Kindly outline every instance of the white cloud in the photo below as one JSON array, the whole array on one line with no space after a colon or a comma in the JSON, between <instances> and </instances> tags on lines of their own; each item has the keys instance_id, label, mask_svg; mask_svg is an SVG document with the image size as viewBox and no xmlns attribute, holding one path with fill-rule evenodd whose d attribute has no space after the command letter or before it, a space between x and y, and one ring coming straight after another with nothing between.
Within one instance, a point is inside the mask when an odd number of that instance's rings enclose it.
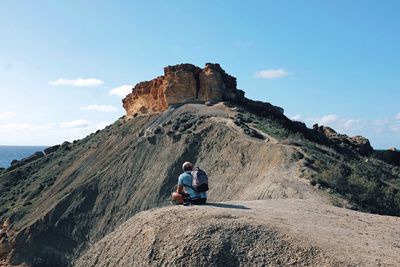
<instances>
[{"instance_id":1,"label":"white cloud","mask_svg":"<svg viewBox=\"0 0 400 267\"><path fill-rule=\"evenodd\" d=\"M334 114L329 114L331 115L327 115L320 117L322 118L318 118L316 122L317 122L322 125L327 125L332 123L338 120L338 116Z\"/></svg>"},{"instance_id":2,"label":"white cloud","mask_svg":"<svg viewBox=\"0 0 400 267\"><path fill-rule=\"evenodd\" d=\"M302 119L302 115L301 114L297 114L289 118L292 120L296 121L300 121Z\"/></svg>"},{"instance_id":3,"label":"white cloud","mask_svg":"<svg viewBox=\"0 0 400 267\"><path fill-rule=\"evenodd\" d=\"M298 114L291 117L292 120L301 121L305 122L310 128L313 124L317 123L320 125L329 126L340 131L353 131L361 129L365 127L367 123L366 121L359 119L346 118L342 118L335 114L331 114L318 117L305 117L300 114Z\"/></svg>"},{"instance_id":4,"label":"white cloud","mask_svg":"<svg viewBox=\"0 0 400 267\"><path fill-rule=\"evenodd\" d=\"M94 105L90 105L83 107L81 107L81 110L89 110L103 112L113 112L118 110L115 106L109 105L102 105L92 104Z\"/></svg>"},{"instance_id":5,"label":"white cloud","mask_svg":"<svg viewBox=\"0 0 400 267\"><path fill-rule=\"evenodd\" d=\"M272 79L282 78L288 75L288 73L285 69L281 68L277 69L272 69L257 71L254 76L255 78Z\"/></svg>"},{"instance_id":6,"label":"white cloud","mask_svg":"<svg viewBox=\"0 0 400 267\"><path fill-rule=\"evenodd\" d=\"M344 128L349 129L357 129L362 127L364 123L362 120L358 119L346 119L348 120L344 120L343 123Z\"/></svg>"},{"instance_id":7,"label":"white cloud","mask_svg":"<svg viewBox=\"0 0 400 267\"><path fill-rule=\"evenodd\" d=\"M110 90L109 93L110 95L114 95L124 97L128 94L132 92L132 87L134 86L128 85L121 85L123 86L116 87Z\"/></svg>"},{"instance_id":8,"label":"white cloud","mask_svg":"<svg viewBox=\"0 0 400 267\"><path fill-rule=\"evenodd\" d=\"M0 120L8 120L14 117L15 115L15 113L13 112L0 112Z\"/></svg>"},{"instance_id":9,"label":"white cloud","mask_svg":"<svg viewBox=\"0 0 400 267\"><path fill-rule=\"evenodd\" d=\"M102 85L104 82L101 80L96 79L92 78L88 78L86 79L82 78L74 79L65 79L61 78L53 81L49 81L48 84L58 86L63 85L81 87L96 87Z\"/></svg>"},{"instance_id":10,"label":"white cloud","mask_svg":"<svg viewBox=\"0 0 400 267\"><path fill-rule=\"evenodd\" d=\"M45 141L46 142L51 138L54 133L51 124L43 124L21 123L0 123L0 135L1 145L46 145ZM51 142L47 144L52 144Z\"/></svg>"},{"instance_id":11,"label":"white cloud","mask_svg":"<svg viewBox=\"0 0 400 267\"><path fill-rule=\"evenodd\" d=\"M400 133L400 125L397 125L395 124L390 126L390 130L397 133Z\"/></svg>"},{"instance_id":12,"label":"white cloud","mask_svg":"<svg viewBox=\"0 0 400 267\"><path fill-rule=\"evenodd\" d=\"M47 124L45 125L38 125L27 123L8 123L4 124L0 124L0 132L4 133L17 134L17 133L22 131L25 132L34 132L48 130L52 127L51 126Z\"/></svg>"},{"instance_id":13,"label":"white cloud","mask_svg":"<svg viewBox=\"0 0 400 267\"><path fill-rule=\"evenodd\" d=\"M60 124L60 127L63 128L86 128L92 125L92 123L93 122L82 119L77 119L79 120L76 120L68 122L64 122Z\"/></svg>"},{"instance_id":14,"label":"white cloud","mask_svg":"<svg viewBox=\"0 0 400 267\"><path fill-rule=\"evenodd\" d=\"M83 138L91 133L104 128L111 123L106 121L92 122L81 119L73 121L61 123L23 123L25 122L17 123L0 123L0 135L1 145L52 145L59 144L65 141L71 141Z\"/></svg>"},{"instance_id":15,"label":"white cloud","mask_svg":"<svg viewBox=\"0 0 400 267\"><path fill-rule=\"evenodd\" d=\"M375 126L388 126L386 125L390 124L390 120L386 119L377 119L373 121L372 120L372 125Z\"/></svg>"},{"instance_id":16,"label":"white cloud","mask_svg":"<svg viewBox=\"0 0 400 267\"><path fill-rule=\"evenodd\" d=\"M400 113L398 113L395 117L396 120L400 120Z\"/></svg>"}]
</instances>

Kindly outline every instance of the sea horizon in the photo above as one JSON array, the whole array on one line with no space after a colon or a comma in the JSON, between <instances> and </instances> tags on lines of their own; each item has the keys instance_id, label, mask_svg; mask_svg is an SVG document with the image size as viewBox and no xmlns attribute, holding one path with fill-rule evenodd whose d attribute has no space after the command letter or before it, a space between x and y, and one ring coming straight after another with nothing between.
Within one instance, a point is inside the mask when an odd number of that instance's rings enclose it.
<instances>
[{"instance_id":1,"label":"sea horizon","mask_svg":"<svg viewBox=\"0 0 400 267\"><path fill-rule=\"evenodd\" d=\"M0 145L0 147L49 147L53 145L51 145Z\"/></svg>"},{"instance_id":2,"label":"sea horizon","mask_svg":"<svg viewBox=\"0 0 400 267\"><path fill-rule=\"evenodd\" d=\"M0 168L7 168L11 166L11 162L15 159L16 160L20 160L29 156L38 151L42 151L49 146L30 145L31 146L23 145L0 145Z\"/></svg>"}]
</instances>

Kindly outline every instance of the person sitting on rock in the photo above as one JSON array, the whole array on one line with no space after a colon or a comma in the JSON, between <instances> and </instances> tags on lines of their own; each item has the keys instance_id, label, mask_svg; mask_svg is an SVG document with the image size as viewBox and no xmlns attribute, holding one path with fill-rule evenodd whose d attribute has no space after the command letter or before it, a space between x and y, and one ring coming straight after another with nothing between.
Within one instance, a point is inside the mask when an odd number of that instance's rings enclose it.
<instances>
[{"instance_id":1,"label":"person sitting on rock","mask_svg":"<svg viewBox=\"0 0 400 267\"><path fill-rule=\"evenodd\" d=\"M196 192L192 186L193 180L192 174L193 168L193 164L189 162L185 162L182 167L184 172L180 175L178 179L178 183L176 192L173 192L171 197L174 204L182 204L186 205L193 204L205 204L207 199L207 192Z\"/></svg>"}]
</instances>

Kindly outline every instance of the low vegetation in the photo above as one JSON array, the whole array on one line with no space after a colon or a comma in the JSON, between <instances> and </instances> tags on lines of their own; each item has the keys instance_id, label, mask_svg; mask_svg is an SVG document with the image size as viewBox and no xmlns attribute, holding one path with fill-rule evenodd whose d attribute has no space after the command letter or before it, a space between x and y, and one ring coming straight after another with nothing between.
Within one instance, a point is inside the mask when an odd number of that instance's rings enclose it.
<instances>
[{"instance_id":1,"label":"low vegetation","mask_svg":"<svg viewBox=\"0 0 400 267\"><path fill-rule=\"evenodd\" d=\"M303 132L294 131L286 126L278 120L263 118L256 118L254 125L257 129L267 134L272 136L283 144L300 146L306 156L303 160L304 167L310 171L307 177L311 184L328 191L332 194L343 197L349 201L354 209L378 214L400 216L400 168L386 163L376 158L377 151L370 157L362 157L333 144L329 144L325 145L314 142L315 139L311 141L309 136L306 137ZM389 155L381 152L379 154L387 157L387 162L394 161Z\"/></svg>"}]
</instances>

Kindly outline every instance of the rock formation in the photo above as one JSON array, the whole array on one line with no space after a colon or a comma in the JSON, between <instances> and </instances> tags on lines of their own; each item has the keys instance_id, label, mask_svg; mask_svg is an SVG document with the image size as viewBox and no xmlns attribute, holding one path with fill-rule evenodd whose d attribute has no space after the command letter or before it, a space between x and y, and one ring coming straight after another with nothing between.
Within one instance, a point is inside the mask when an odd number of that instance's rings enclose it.
<instances>
[{"instance_id":1,"label":"rock formation","mask_svg":"<svg viewBox=\"0 0 400 267\"><path fill-rule=\"evenodd\" d=\"M283 109L273 106L270 104L246 99L242 90L237 89L236 78L228 74L217 64L206 63L204 70L191 64L181 64L173 66L168 66L164 68L164 75L156 78L152 80L139 83L133 88L132 93L128 94L123 100L123 105L128 116L134 115L136 113L146 113L159 112L165 110L170 106L179 104L200 102L201 103L214 103L224 101L240 103L245 105L260 112L265 112L283 114Z\"/></svg>"},{"instance_id":2,"label":"rock formation","mask_svg":"<svg viewBox=\"0 0 400 267\"><path fill-rule=\"evenodd\" d=\"M319 126L318 124L314 124L313 127L314 130L319 132L342 146L349 146L354 149L361 155L370 155L373 151L373 149L368 139L362 136L358 136L350 137L344 134L337 133L335 130L329 127L325 126Z\"/></svg>"},{"instance_id":3,"label":"rock formation","mask_svg":"<svg viewBox=\"0 0 400 267\"><path fill-rule=\"evenodd\" d=\"M29 156L20 160L18 160L14 159L11 163L11 167L15 168L26 164L30 162L34 161L45 156L44 152L38 151Z\"/></svg>"}]
</instances>

